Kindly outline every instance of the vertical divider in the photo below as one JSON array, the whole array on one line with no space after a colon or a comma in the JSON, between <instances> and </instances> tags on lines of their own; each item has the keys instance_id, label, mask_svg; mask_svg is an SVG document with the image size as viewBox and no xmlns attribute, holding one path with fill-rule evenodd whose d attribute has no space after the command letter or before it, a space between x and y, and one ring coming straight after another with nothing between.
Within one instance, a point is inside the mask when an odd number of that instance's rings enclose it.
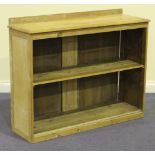
<instances>
[{"instance_id":1,"label":"vertical divider","mask_svg":"<svg viewBox=\"0 0 155 155\"><path fill-rule=\"evenodd\" d=\"M64 81L62 83L62 112L65 112L74 110L78 108L78 98L77 81L75 78L74 80ZM77 36L74 36L70 37L64 37L62 43L62 68L70 67L75 66L77 65L78 51L78 49Z\"/></svg>"}]
</instances>

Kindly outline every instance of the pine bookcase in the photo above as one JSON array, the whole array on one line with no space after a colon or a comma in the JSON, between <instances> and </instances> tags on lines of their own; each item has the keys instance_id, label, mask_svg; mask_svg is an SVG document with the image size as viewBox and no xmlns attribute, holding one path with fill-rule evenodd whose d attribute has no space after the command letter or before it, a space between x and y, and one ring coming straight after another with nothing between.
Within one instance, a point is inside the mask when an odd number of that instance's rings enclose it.
<instances>
[{"instance_id":1,"label":"pine bookcase","mask_svg":"<svg viewBox=\"0 0 155 155\"><path fill-rule=\"evenodd\" d=\"M80 132L126 121L140 118L144 116L144 100L146 72L146 54L148 26L149 20L137 17L122 14L122 9L114 9L112 10L106 10L48 15L28 17L10 18L9 21L10 45L11 71L11 95L12 127L13 131L30 142L34 143Z\"/></svg>"}]
</instances>

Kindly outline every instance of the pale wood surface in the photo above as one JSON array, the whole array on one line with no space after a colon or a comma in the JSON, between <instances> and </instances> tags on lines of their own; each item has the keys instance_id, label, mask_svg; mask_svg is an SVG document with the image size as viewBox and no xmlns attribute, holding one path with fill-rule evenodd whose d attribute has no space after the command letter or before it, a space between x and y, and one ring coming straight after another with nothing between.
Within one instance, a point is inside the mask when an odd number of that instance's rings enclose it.
<instances>
[{"instance_id":1,"label":"pale wood surface","mask_svg":"<svg viewBox=\"0 0 155 155\"><path fill-rule=\"evenodd\" d=\"M100 127L114 124L134 119L143 117L143 100L145 87L146 73L146 43L149 20L122 14L122 9L115 9L113 10L107 10L61 14L29 17L11 18L9 21L10 35L11 58L12 100L12 127L14 132L31 142L37 142L84 131ZM86 34L85 36L78 36Z\"/></svg>"},{"instance_id":2,"label":"pale wood surface","mask_svg":"<svg viewBox=\"0 0 155 155\"><path fill-rule=\"evenodd\" d=\"M106 118L97 119L93 121L85 122L87 123L82 123L72 126L70 126L54 130L45 131L40 133L34 134L33 140L32 142L34 143L43 141L56 138L63 136L65 136L81 132L106 126L111 125L112 125L123 122L131 120L138 119L144 117L144 115L142 111L140 110L135 110L135 111L127 113L123 113L119 115L114 116Z\"/></svg>"},{"instance_id":3,"label":"pale wood surface","mask_svg":"<svg viewBox=\"0 0 155 155\"><path fill-rule=\"evenodd\" d=\"M144 72L144 78L143 76L144 80L143 83L144 81L143 86L143 93L142 96L143 94L142 98L141 103L142 101L140 109L141 108L144 112L144 106L145 98L146 94L145 96L146 90L146 79L147 65L147 54L148 40L148 35L149 27L147 27L144 32L143 35L143 39L142 43L144 46L143 45L144 55L144 67L145 65Z\"/></svg>"},{"instance_id":4,"label":"pale wood surface","mask_svg":"<svg viewBox=\"0 0 155 155\"><path fill-rule=\"evenodd\" d=\"M78 53L78 47L77 36L72 36L74 37L64 37L62 43L62 66L63 68L67 67L65 68L69 67L74 66L78 65L77 64L78 59L77 61Z\"/></svg>"},{"instance_id":5,"label":"pale wood surface","mask_svg":"<svg viewBox=\"0 0 155 155\"><path fill-rule=\"evenodd\" d=\"M62 111L64 112L74 110L78 108L78 104L77 91L78 93L77 80L75 79L73 80L67 81L63 81L62 84ZM77 64L78 47L77 37L75 36L71 37L64 37L62 43L62 66L63 68L67 67L76 66Z\"/></svg>"},{"instance_id":6,"label":"pale wood surface","mask_svg":"<svg viewBox=\"0 0 155 155\"><path fill-rule=\"evenodd\" d=\"M9 21L10 24L28 23L36 22L40 21L44 22L52 20L61 20L66 19L75 18L83 16L87 17L90 16L99 16L103 15L102 16L118 14L122 14L123 10L121 9L111 9L107 10L102 10L92 11L80 12L64 13L57 14L45 15L32 16L24 17L10 18Z\"/></svg>"},{"instance_id":7,"label":"pale wood surface","mask_svg":"<svg viewBox=\"0 0 155 155\"><path fill-rule=\"evenodd\" d=\"M79 67L71 69L65 69L60 71L56 71L47 73L35 74L34 77L34 85L36 85L48 83L55 82L74 79L78 78L91 76L103 74L115 72L126 70L130 70L130 69L143 67L143 65L135 62L133 61L128 60L124 60L122 61L117 61L112 63L108 63L95 65L83 67Z\"/></svg>"},{"instance_id":8,"label":"pale wood surface","mask_svg":"<svg viewBox=\"0 0 155 155\"><path fill-rule=\"evenodd\" d=\"M135 23L133 24L128 24L118 25L103 27L97 27L85 29L77 29L65 31L51 32L38 33L36 34L31 35L33 40L43 39L50 38L64 37L69 36L81 35L90 34L100 33L105 32L118 31L134 29L143 28L147 28L148 24L149 23Z\"/></svg>"},{"instance_id":9,"label":"pale wood surface","mask_svg":"<svg viewBox=\"0 0 155 155\"><path fill-rule=\"evenodd\" d=\"M74 80L65 81L61 82L63 83L62 102L62 111L65 112L74 110L78 108L78 92L77 81L76 79Z\"/></svg>"},{"instance_id":10,"label":"pale wood surface","mask_svg":"<svg viewBox=\"0 0 155 155\"><path fill-rule=\"evenodd\" d=\"M94 11L88 13L90 14L84 12L79 15L68 14L63 15L59 16L55 15L53 18L49 16L40 17L40 21L39 18L35 17L34 18L34 22L32 17L26 20L20 18L18 19L20 20L16 19L17 22L13 22L14 20L12 19L12 23L9 27L13 29L27 33L33 34L37 33L50 32L63 31L77 29L81 29L97 27L102 27L120 25L129 24L142 23L149 22L149 20L137 17L130 16L121 14L121 11L116 11L114 14L113 11L112 11L106 14L104 14L104 10L99 13L98 13ZM60 17L62 18L57 18ZM24 22L19 22L22 21Z\"/></svg>"},{"instance_id":11,"label":"pale wood surface","mask_svg":"<svg viewBox=\"0 0 155 155\"><path fill-rule=\"evenodd\" d=\"M127 103L122 103L124 102L120 103L119 103L107 106L97 108L83 111L70 114L57 117L54 118L37 121L35 123L35 133L43 132L49 130L53 130L62 128L76 125L77 124L84 123L88 123L86 122L97 120L97 119L115 117L122 114L133 112L138 110L138 108Z\"/></svg>"},{"instance_id":12,"label":"pale wood surface","mask_svg":"<svg viewBox=\"0 0 155 155\"><path fill-rule=\"evenodd\" d=\"M12 58L12 63L11 61L12 69L12 73L11 77L12 81L12 117L13 129L19 131L22 136L28 138L26 139L31 139L32 129L32 113L32 96L33 92L32 81L32 70L31 57L32 59L31 50L31 41L28 39L22 38L18 36L17 36L12 32L11 40L12 42L11 46L12 52L11 50ZM24 94L26 93L27 95Z\"/></svg>"}]
</instances>

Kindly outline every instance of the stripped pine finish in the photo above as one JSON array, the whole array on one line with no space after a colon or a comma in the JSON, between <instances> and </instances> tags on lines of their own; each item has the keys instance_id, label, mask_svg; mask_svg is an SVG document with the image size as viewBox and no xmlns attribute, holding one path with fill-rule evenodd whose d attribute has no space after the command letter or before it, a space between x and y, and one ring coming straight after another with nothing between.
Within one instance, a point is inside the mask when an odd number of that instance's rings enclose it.
<instances>
[{"instance_id":1,"label":"stripped pine finish","mask_svg":"<svg viewBox=\"0 0 155 155\"><path fill-rule=\"evenodd\" d=\"M32 22L24 23L12 24L11 27L12 28L18 31L22 31L23 32L32 34L36 33L51 32L58 32L76 29L81 29L97 27L104 27L114 25L120 25L138 23L144 23L148 22L148 20L131 16L121 14L117 14L115 15L111 15L105 16L99 15L101 16L83 16L75 18L72 18L60 20L56 19L54 22L54 20L50 21Z\"/></svg>"},{"instance_id":2,"label":"stripped pine finish","mask_svg":"<svg viewBox=\"0 0 155 155\"><path fill-rule=\"evenodd\" d=\"M79 67L71 69L66 69L59 71L37 74L34 75L34 85L36 85L48 83L61 81L74 79L77 78L92 76L97 75L110 73L115 72L117 72L125 70L130 70L130 69L143 67L143 65L130 60L123 60L121 61L117 61L117 62L101 64L89 66L83 67Z\"/></svg>"},{"instance_id":3,"label":"stripped pine finish","mask_svg":"<svg viewBox=\"0 0 155 155\"><path fill-rule=\"evenodd\" d=\"M11 113L12 130L19 135L28 141L34 143L93 129L122 122L140 118L144 116L144 99L146 76L147 44L148 26L149 20L128 15L124 15L122 9L114 9L110 10L106 10L83 12L27 17L9 18L10 48L11 82Z\"/></svg>"},{"instance_id":4,"label":"stripped pine finish","mask_svg":"<svg viewBox=\"0 0 155 155\"><path fill-rule=\"evenodd\" d=\"M92 109L79 112L62 116L53 118L54 119L48 119L40 120L35 122L35 133L38 133L49 130L62 129L60 128L71 126L82 123L85 123L89 121L93 121L98 119L110 117L119 115L130 112L137 111L138 109L136 107L126 103L119 103L111 105L102 107ZM91 116L90 114L91 112Z\"/></svg>"},{"instance_id":5,"label":"stripped pine finish","mask_svg":"<svg viewBox=\"0 0 155 155\"><path fill-rule=\"evenodd\" d=\"M77 93L78 93L77 86L77 80L75 79L73 80L67 81L63 81L62 86L62 111L65 112L74 110L78 108ZM78 58L77 60L78 55L77 42L77 37L75 36L73 37L65 37L63 38L63 42L62 63L62 67L64 68L76 66L77 64ZM72 102L67 102L70 100ZM69 58L71 59L68 59Z\"/></svg>"}]
</instances>

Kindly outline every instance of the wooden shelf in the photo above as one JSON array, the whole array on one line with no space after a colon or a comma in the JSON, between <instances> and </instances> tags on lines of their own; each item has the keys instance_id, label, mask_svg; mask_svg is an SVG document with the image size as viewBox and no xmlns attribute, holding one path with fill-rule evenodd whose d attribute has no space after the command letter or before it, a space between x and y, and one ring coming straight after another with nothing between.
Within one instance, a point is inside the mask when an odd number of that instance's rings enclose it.
<instances>
[{"instance_id":1,"label":"wooden shelf","mask_svg":"<svg viewBox=\"0 0 155 155\"><path fill-rule=\"evenodd\" d=\"M37 121L35 122L34 131L36 134L39 133L47 131L52 131L52 129L55 134L56 132L56 131L62 128L71 128L76 125L81 126L88 123L88 124L92 122L92 124L96 122L95 121L102 119L102 120L111 119L119 116L128 114L132 113L136 111L140 111L138 108L129 104L124 102L120 102L120 103L113 104L108 106L100 107L88 110L86 110L79 112L63 115L58 117L54 117L54 118Z\"/></svg>"},{"instance_id":2,"label":"wooden shelf","mask_svg":"<svg viewBox=\"0 0 155 155\"><path fill-rule=\"evenodd\" d=\"M89 66L83 67L78 67L70 69L66 69L58 71L56 71L45 73L35 74L34 77L34 81L33 85L47 84L48 83L57 82L61 81L68 80L85 77L97 75L110 73L122 71L127 70L144 67L143 65L130 60L122 60L124 61L119 61L111 63L101 64Z\"/></svg>"}]
</instances>

